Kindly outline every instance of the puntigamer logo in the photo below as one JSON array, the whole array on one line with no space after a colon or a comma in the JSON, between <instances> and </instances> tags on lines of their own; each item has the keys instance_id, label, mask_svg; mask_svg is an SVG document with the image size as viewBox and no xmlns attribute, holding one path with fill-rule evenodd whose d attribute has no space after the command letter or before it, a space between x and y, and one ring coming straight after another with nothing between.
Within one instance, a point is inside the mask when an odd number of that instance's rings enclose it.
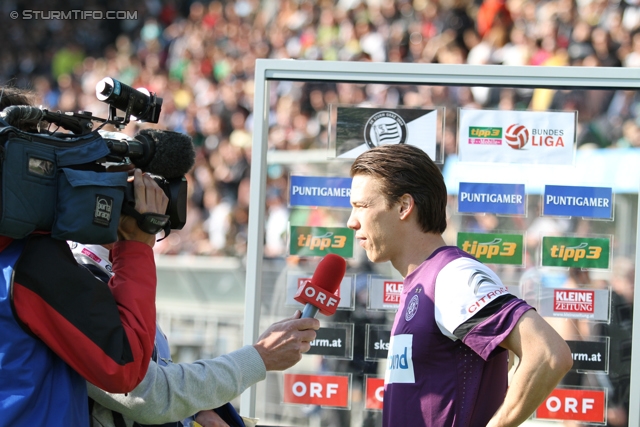
<instances>
[{"instance_id":1,"label":"puntigamer logo","mask_svg":"<svg viewBox=\"0 0 640 427\"><path fill-rule=\"evenodd\" d=\"M523 265L523 235L519 234L476 233L458 233L457 240L457 246L466 252L472 255L482 262L493 264Z\"/></svg>"},{"instance_id":2,"label":"puntigamer logo","mask_svg":"<svg viewBox=\"0 0 640 427\"><path fill-rule=\"evenodd\" d=\"M345 258L351 258L353 254L354 231L348 228L334 227L336 228L299 226L290 226L290 254L302 256L323 256L329 253L333 253L341 256Z\"/></svg>"},{"instance_id":3,"label":"puntigamer logo","mask_svg":"<svg viewBox=\"0 0 640 427\"><path fill-rule=\"evenodd\" d=\"M555 237L545 236L542 241L542 265L554 267L593 268L607 269L609 267L610 239L606 238Z\"/></svg>"}]
</instances>

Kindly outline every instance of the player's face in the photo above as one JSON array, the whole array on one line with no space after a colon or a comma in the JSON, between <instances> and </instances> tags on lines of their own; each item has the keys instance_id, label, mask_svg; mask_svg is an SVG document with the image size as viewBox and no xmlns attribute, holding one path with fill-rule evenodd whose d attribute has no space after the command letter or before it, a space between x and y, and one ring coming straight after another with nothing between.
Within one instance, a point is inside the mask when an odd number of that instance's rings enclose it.
<instances>
[{"instance_id":1,"label":"player's face","mask_svg":"<svg viewBox=\"0 0 640 427\"><path fill-rule=\"evenodd\" d=\"M388 208L384 197L379 188L378 182L375 178L365 175L355 175L352 181L350 201L352 206L352 212L346 225L355 231L355 237L361 247L365 250L370 261L375 262L384 262L392 259L397 250L399 244L395 231L400 220L397 205Z\"/></svg>"}]
</instances>

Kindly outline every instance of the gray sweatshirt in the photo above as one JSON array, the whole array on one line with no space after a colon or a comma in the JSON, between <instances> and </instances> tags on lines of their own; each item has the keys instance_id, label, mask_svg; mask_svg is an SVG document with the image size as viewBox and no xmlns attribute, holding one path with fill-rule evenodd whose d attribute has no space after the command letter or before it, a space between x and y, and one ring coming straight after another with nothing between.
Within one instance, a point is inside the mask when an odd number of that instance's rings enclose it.
<instances>
[{"instance_id":1,"label":"gray sweatshirt","mask_svg":"<svg viewBox=\"0 0 640 427\"><path fill-rule=\"evenodd\" d=\"M162 360L160 364L151 360L146 375L142 381L132 392L124 394L108 393L87 382L89 397L95 401L92 413L93 425L97 427L114 427L112 411L118 412L122 414L128 427L132 426L134 421L141 424L158 424L181 421L203 410L210 410L223 405L239 395L249 387L266 378L266 368L262 359L256 349L250 344L238 350L214 359L199 360L192 363L173 363L169 360ZM99 245L86 245L70 242L70 246L77 261L82 265L93 265L109 277L111 273L108 249ZM255 420L245 418L245 425L250 426Z\"/></svg>"},{"instance_id":2,"label":"gray sweatshirt","mask_svg":"<svg viewBox=\"0 0 640 427\"><path fill-rule=\"evenodd\" d=\"M88 394L96 402L92 414L94 426L109 427L114 426L111 410L123 414L128 427L132 426L134 421L144 424L158 424L181 420L191 416L200 411L216 408L235 398L252 385L266 378L266 368L256 349L250 345L214 359L199 360L192 363L170 363L166 366L161 366L152 361L143 380L132 392L125 394L116 394L108 393L88 383Z\"/></svg>"}]
</instances>

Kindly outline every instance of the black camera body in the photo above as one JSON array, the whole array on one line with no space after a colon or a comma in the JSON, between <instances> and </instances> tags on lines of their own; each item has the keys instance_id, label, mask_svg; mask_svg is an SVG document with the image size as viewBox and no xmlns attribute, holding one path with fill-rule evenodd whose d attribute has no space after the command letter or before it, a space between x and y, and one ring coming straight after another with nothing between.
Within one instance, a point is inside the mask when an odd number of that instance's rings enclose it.
<instances>
[{"instance_id":1,"label":"black camera body","mask_svg":"<svg viewBox=\"0 0 640 427\"><path fill-rule=\"evenodd\" d=\"M18 239L35 232L51 232L51 237L91 244L104 244L116 241L120 215L124 213L135 217L143 230L154 233L164 228L166 238L171 229L181 229L186 221L187 185L185 175L193 164L195 153L189 136L174 132L145 129L133 138L123 134L114 134L100 130L106 123L122 130L129 122L131 117L157 124L163 99L129 87L113 79L105 78L97 86L109 107L109 119L103 119L85 111L74 113L53 112L30 106L9 106L0 115L0 234ZM128 182L128 172L108 172L105 163L131 163L152 175L170 200L165 215L140 214L135 211L133 184ZM39 131L43 125L63 127L72 133ZM124 109L125 117L117 117L116 109ZM94 130L94 122L103 122Z\"/></svg>"}]
</instances>

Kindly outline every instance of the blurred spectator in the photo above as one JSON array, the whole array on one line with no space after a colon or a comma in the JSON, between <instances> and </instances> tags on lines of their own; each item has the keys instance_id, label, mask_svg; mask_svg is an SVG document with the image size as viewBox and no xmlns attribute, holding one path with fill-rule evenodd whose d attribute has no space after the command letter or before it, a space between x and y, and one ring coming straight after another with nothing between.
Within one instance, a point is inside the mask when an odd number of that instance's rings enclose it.
<instances>
[{"instance_id":1,"label":"blurred spectator","mask_svg":"<svg viewBox=\"0 0 640 427\"><path fill-rule=\"evenodd\" d=\"M232 254L242 250L243 244L222 235L245 229L246 206L238 206L240 183L249 177L254 71L256 58L289 58L362 61L423 62L522 65L640 66L640 3L636 0L618 2L562 0L531 2L520 0L429 0L364 2L347 0L310 1L198 0L188 2L128 0L114 6L104 0L93 0L91 10L118 10L130 12L126 19L111 20L83 19L10 19L0 29L6 47L0 63L0 78L17 86L33 86L43 106L64 111L87 110L104 117L108 108L95 99L95 83L107 75L136 87L144 86L164 98L161 127L191 134L201 160L188 177L195 186L188 210L194 221L184 232L176 232L156 249L167 253ZM304 84L279 81L271 106L269 150L292 150L327 147L330 136L328 105L341 103L363 105L447 106L447 124L456 107L518 109L578 108L583 141L606 147L637 146L637 126L632 126L640 111L640 100L634 92L575 94L545 89L508 91L485 88L454 88L422 87L400 90L352 84ZM16 0L0 6L5 17L12 11L87 9L79 0L26 1ZM270 180L267 222L279 224L269 237L271 255L284 250L276 237L281 234L283 210L282 190L275 191ZM446 130L445 155L455 154L455 134ZM134 134L140 127L131 125L124 132ZM285 177L289 166L283 166Z\"/></svg>"},{"instance_id":2,"label":"blurred spectator","mask_svg":"<svg viewBox=\"0 0 640 427\"><path fill-rule=\"evenodd\" d=\"M633 310L635 265L632 260L622 257L618 257L613 260L611 283L611 323L598 323L594 331L595 335L610 337L609 375L600 374L596 375L599 385L606 388L608 392L607 419L607 426L615 427L628 425L628 417L630 405L630 376L631 354Z\"/></svg>"},{"instance_id":3,"label":"blurred spectator","mask_svg":"<svg viewBox=\"0 0 640 427\"><path fill-rule=\"evenodd\" d=\"M621 148L640 147L640 127L638 124L637 120L632 119L628 119L623 123L622 137L615 142L614 147Z\"/></svg>"}]
</instances>

